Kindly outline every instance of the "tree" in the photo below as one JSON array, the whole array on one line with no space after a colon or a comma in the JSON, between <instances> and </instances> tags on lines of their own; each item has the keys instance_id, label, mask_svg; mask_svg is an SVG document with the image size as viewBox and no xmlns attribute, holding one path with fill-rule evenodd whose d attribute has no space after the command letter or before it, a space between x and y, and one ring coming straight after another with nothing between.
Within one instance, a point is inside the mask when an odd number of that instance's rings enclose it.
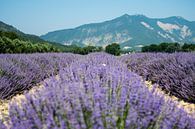
<instances>
[{"instance_id":1,"label":"tree","mask_svg":"<svg viewBox=\"0 0 195 129\"><path fill-rule=\"evenodd\" d=\"M109 44L111 45L106 46L105 51L110 54L117 56L119 56L121 51L120 49L120 45L116 43L112 43L114 44Z\"/></svg>"},{"instance_id":2,"label":"tree","mask_svg":"<svg viewBox=\"0 0 195 129\"><path fill-rule=\"evenodd\" d=\"M158 45L154 44L152 44L148 46L144 46L142 49L142 52L166 52L170 53L183 51L181 48L180 44L178 43L162 43ZM188 48L188 45L185 45L184 43L183 50L184 48L187 52Z\"/></svg>"},{"instance_id":3,"label":"tree","mask_svg":"<svg viewBox=\"0 0 195 129\"><path fill-rule=\"evenodd\" d=\"M170 43L168 47L166 48L165 52L171 53L180 51L180 45L177 43Z\"/></svg>"},{"instance_id":4,"label":"tree","mask_svg":"<svg viewBox=\"0 0 195 129\"><path fill-rule=\"evenodd\" d=\"M19 37L16 33L12 32L8 32L0 31L0 37L4 37L3 36L8 38L12 40L17 39L19 39Z\"/></svg>"},{"instance_id":5,"label":"tree","mask_svg":"<svg viewBox=\"0 0 195 129\"><path fill-rule=\"evenodd\" d=\"M150 52L150 46L145 46L143 47L142 48L142 52Z\"/></svg>"},{"instance_id":6,"label":"tree","mask_svg":"<svg viewBox=\"0 0 195 129\"><path fill-rule=\"evenodd\" d=\"M165 52L168 47L169 47L170 43L161 43L159 46L159 51L161 52Z\"/></svg>"},{"instance_id":7,"label":"tree","mask_svg":"<svg viewBox=\"0 0 195 129\"><path fill-rule=\"evenodd\" d=\"M182 46L181 50L185 52L195 51L195 44L186 44L186 43Z\"/></svg>"}]
</instances>

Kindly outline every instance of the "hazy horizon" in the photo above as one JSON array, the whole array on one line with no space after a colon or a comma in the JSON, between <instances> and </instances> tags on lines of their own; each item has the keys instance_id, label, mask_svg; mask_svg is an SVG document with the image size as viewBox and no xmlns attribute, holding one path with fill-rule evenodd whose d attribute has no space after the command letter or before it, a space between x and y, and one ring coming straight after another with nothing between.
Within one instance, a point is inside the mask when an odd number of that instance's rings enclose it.
<instances>
[{"instance_id":1,"label":"hazy horizon","mask_svg":"<svg viewBox=\"0 0 195 129\"><path fill-rule=\"evenodd\" d=\"M78 1L74 0L70 1L57 0L59 1L49 0L41 0L27 1L23 0L17 1L7 0L0 2L0 21L2 21L13 26L26 33L40 35L44 34L50 31L56 31L54 30L73 28L84 24L101 22L113 19L122 15L126 14L133 15L138 14L142 14L150 18L163 18L173 16L180 16L190 21L195 21L195 15L193 15L193 5L195 5L195 1L191 0L186 1L182 0L151 0L147 3L142 0L132 1L134 0L113 1L109 0L105 1L101 0L97 1L92 1L88 0Z\"/></svg>"}]
</instances>

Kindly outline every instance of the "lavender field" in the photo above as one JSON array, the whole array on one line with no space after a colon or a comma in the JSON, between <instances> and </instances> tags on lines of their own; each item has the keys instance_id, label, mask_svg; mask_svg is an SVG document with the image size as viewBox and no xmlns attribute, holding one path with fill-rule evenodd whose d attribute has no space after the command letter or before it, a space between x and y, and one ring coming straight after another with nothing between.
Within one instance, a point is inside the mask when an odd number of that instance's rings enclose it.
<instances>
[{"instance_id":1,"label":"lavender field","mask_svg":"<svg viewBox=\"0 0 195 129\"><path fill-rule=\"evenodd\" d=\"M195 53L175 53L171 54L163 53L136 53L117 57L104 53L93 53L84 56L75 54L51 53L45 54L0 54L0 105L7 104L7 109L0 110L0 129L91 129L195 129ZM186 103L182 105L190 105L191 109L188 112L184 106L177 106L181 103ZM149 87L147 82L151 82ZM23 96L18 99L17 96Z\"/></svg>"}]
</instances>

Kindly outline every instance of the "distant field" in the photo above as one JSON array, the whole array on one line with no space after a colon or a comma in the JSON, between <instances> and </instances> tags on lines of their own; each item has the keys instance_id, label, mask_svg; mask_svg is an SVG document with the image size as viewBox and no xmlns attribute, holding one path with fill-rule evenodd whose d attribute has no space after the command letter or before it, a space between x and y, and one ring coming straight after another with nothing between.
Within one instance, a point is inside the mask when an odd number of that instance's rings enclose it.
<instances>
[{"instance_id":1,"label":"distant field","mask_svg":"<svg viewBox=\"0 0 195 129\"><path fill-rule=\"evenodd\" d=\"M106 128L110 129L115 128L121 129L132 128L149 128L154 129L159 128L170 129L174 128L185 129L191 129L195 128L195 116L186 111L183 107L178 106L180 101L184 102L194 109L195 105L195 53L175 53L171 54L163 53L138 53L117 57L104 53L94 53L83 56L75 54L51 53L46 54L0 54L0 105L6 105L6 115L0 114L0 129L13 128L11 129L24 128L38 128L59 128L63 129L66 128L70 129L87 128L101 129ZM19 94L23 95L19 101L15 101ZM159 94L159 90L164 93ZM150 85L145 82L151 82ZM170 99L166 98L170 95Z\"/></svg>"}]
</instances>

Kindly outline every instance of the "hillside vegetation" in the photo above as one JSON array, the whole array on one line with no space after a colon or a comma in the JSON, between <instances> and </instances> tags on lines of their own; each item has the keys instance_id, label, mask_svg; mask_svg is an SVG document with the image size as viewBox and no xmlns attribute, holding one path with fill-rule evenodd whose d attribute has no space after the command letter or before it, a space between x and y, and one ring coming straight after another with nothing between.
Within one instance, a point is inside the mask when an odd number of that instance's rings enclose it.
<instances>
[{"instance_id":1,"label":"hillside vegetation","mask_svg":"<svg viewBox=\"0 0 195 129\"><path fill-rule=\"evenodd\" d=\"M152 44L148 46L145 46L142 48L142 52L166 52L170 53L177 52L188 52L195 51L195 44L190 44L184 43L186 44L181 45L178 43L162 43L158 45L154 44Z\"/></svg>"},{"instance_id":2,"label":"hillside vegetation","mask_svg":"<svg viewBox=\"0 0 195 129\"><path fill-rule=\"evenodd\" d=\"M15 32L6 32L0 31L0 53L34 53L55 52L68 52L85 55L91 52L97 52L102 51L102 47L88 46L82 48L75 45L73 45L67 46L56 43L49 43L45 41L41 42L34 42L30 40L26 40Z\"/></svg>"},{"instance_id":3,"label":"hillside vegetation","mask_svg":"<svg viewBox=\"0 0 195 129\"><path fill-rule=\"evenodd\" d=\"M60 50L58 48L51 44L44 42L40 42L34 43L29 40L29 41L24 40L22 37L13 32L4 32L0 31L0 53L26 53L43 52L59 52Z\"/></svg>"}]
</instances>

